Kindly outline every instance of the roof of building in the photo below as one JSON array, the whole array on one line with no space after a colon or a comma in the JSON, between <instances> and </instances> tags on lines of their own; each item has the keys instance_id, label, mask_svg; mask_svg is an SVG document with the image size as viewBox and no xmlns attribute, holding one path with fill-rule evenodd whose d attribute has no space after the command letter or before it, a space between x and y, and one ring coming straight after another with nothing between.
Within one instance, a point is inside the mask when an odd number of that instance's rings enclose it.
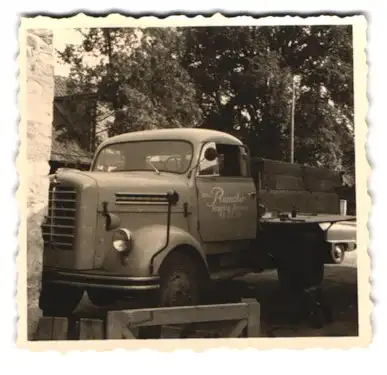
<instances>
[{"instance_id":1,"label":"roof of building","mask_svg":"<svg viewBox=\"0 0 387 375\"><path fill-rule=\"evenodd\" d=\"M74 140L61 139L62 132L53 128L51 152L51 161L63 162L66 163L76 163L89 164L92 159L92 154L81 148L78 143ZM66 121L71 123L72 119L71 113L66 110L65 106L61 105L61 98L70 96L67 86L67 78L60 76L54 76L54 105L58 110L60 114ZM54 117L54 127L55 125L55 119Z\"/></svg>"},{"instance_id":2,"label":"roof of building","mask_svg":"<svg viewBox=\"0 0 387 375\"><path fill-rule=\"evenodd\" d=\"M91 163L92 158L92 154L84 150L80 147L76 141L70 140L63 140L59 141L61 134L61 132L53 129L52 143L51 150L51 160L56 161L70 163L77 163L87 164Z\"/></svg>"},{"instance_id":3,"label":"roof of building","mask_svg":"<svg viewBox=\"0 0 387 375\"><path fill-rule=\"evenodd\" d=\"M54 76L54 97L60 97L67 96L68 94L67 82L67 78L62 76Z\"/></svg>"}]
</instances>

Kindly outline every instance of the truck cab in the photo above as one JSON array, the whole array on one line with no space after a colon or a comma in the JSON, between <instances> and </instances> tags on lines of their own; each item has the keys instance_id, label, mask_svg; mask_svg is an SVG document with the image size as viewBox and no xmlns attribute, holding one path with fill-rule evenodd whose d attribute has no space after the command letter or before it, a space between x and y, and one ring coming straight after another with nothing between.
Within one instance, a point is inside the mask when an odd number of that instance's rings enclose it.
<instances>
[{"instance_id":1,"label":"truck cab","mask_svg":"<svg viewBox=\"0 0 387 375\"><path fill-rule=\"evenodd\" d=\"M192 299L196 301L198 285L208 278L225 279L249 271L242 259L256 238L257 222L257 204L256 189L250 171L250 161L247 148L235 137L221 132L203 129L164 129L129 133L110 138L101 144L95 154L90 171L63 170L50 177L49 204L47 217L43 225L44 253L41 302L42 310L72 310L85 290L93 302L99 305L110 302L119 295L157 291L164 305L176 303L176 291L182 287L176 280L179 276L182 284L196 283L194 287L185 284Z\"/></svg>"},{"instance_id":2,"label":"truck cab","mask_svg":"<svg viewBox=\"0 0 387 375\"><path fill-rule=\"evenodd\" d=\"M103 142L97 149L89 171L63 170L50 176L48 213L42 228L44 243L42 286L40 307L46 315L68 314L74 310L85 291L94 304L100 306L111 304L123 297L135 295L138 301L151 300L153 305L167 306L197 304L202 301L211 280L228 280L262 268L262 254L268 253L261 231L259 205L260 190L253 176L249 150L240 140L226 133L204 129L181 128L134 132L113 137Z\"/></svg>"}]
</instances>

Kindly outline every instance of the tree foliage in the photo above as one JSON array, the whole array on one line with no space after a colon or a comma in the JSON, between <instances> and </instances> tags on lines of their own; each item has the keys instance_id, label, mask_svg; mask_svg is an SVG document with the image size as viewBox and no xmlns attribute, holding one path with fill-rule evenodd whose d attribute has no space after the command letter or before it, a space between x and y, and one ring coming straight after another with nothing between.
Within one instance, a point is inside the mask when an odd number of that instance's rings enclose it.
<instances>
[{"instance_id":1,"label":"tree foliage","mask_svg":"<svg viewBox=\"0 0 387 375\"><path fill-rule=\"evenodd\" d=\"M69 87L74 91L96 91L115 115L115 120L109 124L109 135L135 130L164 127L197 126L222 130L233 134L242 139L251 149L253 155L282 160L289 160L289 139L292 110L292 86L295 78L295 162L338 169L353 175L354 164L352 26L335 26L227 27L124 29L92 29L85 32L85 42L80 46L68 46L60 55L61 60L72 65ZM98 59L98 63L91 66L87 61L87 55Z\"/></svg>"},{"instance_id":2,"label":"tree foliage","mask_svg":"<svg viewBox=\"0 0 387 375\"><path fill-rule=\"evenodd\" d=\"M220 27L189 29L184 30L187 46L183 63L197 85L197 96L204 114L204 126L228 131L244 139L255 155L282 160L289 160L289 139L291 119L292 85L293 77L297 77L295 113L295 161L310 164L346 170L353 165L353 82L352 43L351 26L292 26L290 27Z\"/></svg>"},{"instance_id":3,"label":"tree foliage","mask_svg":"<svg viewBox=\"0 0 387 375\"><path fill-rule=\"evenodd\" d=\"M84 43L79 46L68 45L64 51L59 53L60 59L71 66L68 86L73 93L80 92L97 92L100 100L106 104L102 115L109 111L114 114L115 119L110 125L108 130L109 136L129 131L156 128L198 126L201 120L201 111L195 100L195 89L187 71L180 65L180 58L182 51L182 45L173 29L149 29L141 30L126 28L124 29L91 29L86 32ZM92 60L97 63L89 64Z\"/></svg>"}]
</instances>

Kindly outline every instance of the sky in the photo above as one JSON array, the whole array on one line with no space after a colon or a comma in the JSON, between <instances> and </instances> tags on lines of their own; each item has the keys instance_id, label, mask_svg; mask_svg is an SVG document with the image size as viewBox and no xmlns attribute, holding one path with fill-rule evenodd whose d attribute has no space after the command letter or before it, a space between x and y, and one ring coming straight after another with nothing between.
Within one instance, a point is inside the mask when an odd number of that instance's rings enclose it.
<instances>
[{"instance_id":1,"label":"sky","mask_svg":"<svg viewBox=\"0 0 387 375\"><path fill-rule=\"evenodd\" d=\"M77 31L73 29L59 29L54 31L53 40L54 49L62 51L66 46L68 44L80 44L83 39L82 35ZM56 58L56 62L54 67L54 71L55 75L68 76L70 69L69 65L60 64Z\"/></svg>"},{"instance_id":2,"label":"sky","mask_svg":"<svg viewBox=\"0 0 387 375\"><path fill-rule=\"evenodd\" d=\"M54 50L58 50L63 51L68 44L73 44L77 45L81 44L84 38L80 32L75 29L58 29L54 31L53 42ZM60 63L57 58L55 63L54 70L54 74L57 75L67 77L70 71L70 66L67 64ZM84 55L84 61L92 66L95 61L95 57L88 56Z\"/></svg>"},{"instance_id":3,"label":"sky","mask_svg":"<svg viewBox=\"0 0 387 375\"><path fill-rule=\"evenodd\" d=\"M63 51L67 44L81 44L83 40L83 37L81 33L74 29L59 29L54 31L53 41L54 49L57 50ZM55 75L67 77L70 71L70 65L62 63L60 63L57 58L54 67L54 73ZM102 130L106 127L106 122L114 119L110 116L97 124L97 130L102 138L107 138L107 133ZM92 65L94 59L90 59L89 63ZM87 62L87 57L85 57L85 58Z\"/></svg>"}]
</instances>

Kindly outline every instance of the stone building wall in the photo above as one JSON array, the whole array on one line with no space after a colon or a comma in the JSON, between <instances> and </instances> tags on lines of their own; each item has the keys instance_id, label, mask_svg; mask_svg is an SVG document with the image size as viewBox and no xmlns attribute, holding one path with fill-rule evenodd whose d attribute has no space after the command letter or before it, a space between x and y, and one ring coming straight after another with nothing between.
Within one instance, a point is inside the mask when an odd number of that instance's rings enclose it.
<instances>
[{"instance_id":1,"label":"stone building wall","mask_svg":"<svg viewBox=\"0 0 387 375\"><path fill-rule=\"evenodd\" d=\"M41 313L38 304L40 289L40 281L42 262L43 245L40 227L46 210L48 197L48 174L50 169L48 161L50 157L51 147L54 87L54 72L53 39L52 30L28 30L26 34L27 42L27 145L27 170L23 172L28 173L27 220L27 276L28 290L27 294L28 304L28 339L32 338L36 329Z\"/></svg>"}]
</instances>

